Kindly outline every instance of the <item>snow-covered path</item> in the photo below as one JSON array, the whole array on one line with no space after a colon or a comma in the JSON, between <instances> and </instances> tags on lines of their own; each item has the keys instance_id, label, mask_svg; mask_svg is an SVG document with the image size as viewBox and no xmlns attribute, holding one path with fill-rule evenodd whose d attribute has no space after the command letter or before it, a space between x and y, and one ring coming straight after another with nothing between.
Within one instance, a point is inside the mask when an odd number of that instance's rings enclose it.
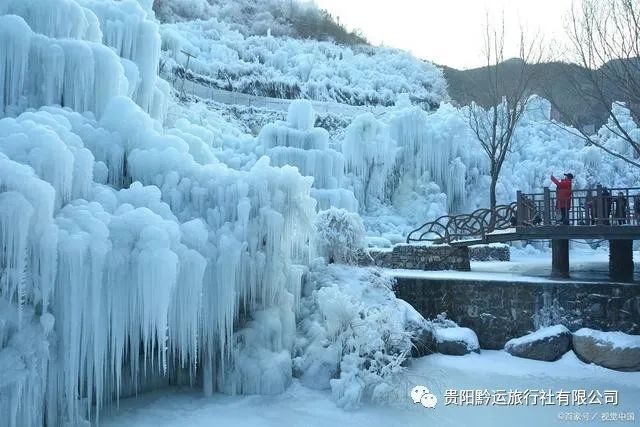
<instances>
[{"instance_id":1,"label":"snow-covered path","mask_svg":"<svg viewBox=\"0 0 640 427\"><path fill-rule=\"evenodd\" d=\"M220 103L230 105L236 105L251 106L270 110L286 112L295 99L276 98L252 95L235 91L231 91L210 87L193 80L183 80L167 74L161 76L174 85L174 88L179 92L183 91L187 94L194 95L204 99L208 99ZM351 105L342 103L310 100L309 102L313 105L315 111L319 113L330 113L349 117L353 117L370 112L378 116L385 114L387 109L385 107L373 106L363 106Z\"/></svg>"},{"instance_id":2,"label":"snow-covered path","mask_svg":"<svg viewBox=\"0 0 640 427\"><path fill-rule=\"evenodd\" d=\"M433 355L415 361L408 371L407 391L415 385L426 385L438 397L439 405L433 411L412 403L407 394L407 400L392 407L380 407L366 406L356 411L345 411L336 407L330 398L330 392L310 390L296 382L282 395L237 397L218 395L208 399L196 392L165 391L122 402L120 411L101 421L101 425L108 427L161 427L178 426L201 427L209 426L296 427L332 426L395 427L453 426L462 427L504 426L533 427L560 425L635 425L640 419L640 373L622 373L582 363L571 352L558 362L550 363L515 358L502 351L483 351L481 355L455 356ZM545 389L553 392L579 390L596 391L613 390L618 392L619 405L559 406L473 406L461 407L444 405L444 393L445 389L516 390L521 391ZM603 414L634 414L636 421L604 421ZM568 421L561 419L568 413L588 414L595 418L591 421Z\"/></svg>"}]
</instances>

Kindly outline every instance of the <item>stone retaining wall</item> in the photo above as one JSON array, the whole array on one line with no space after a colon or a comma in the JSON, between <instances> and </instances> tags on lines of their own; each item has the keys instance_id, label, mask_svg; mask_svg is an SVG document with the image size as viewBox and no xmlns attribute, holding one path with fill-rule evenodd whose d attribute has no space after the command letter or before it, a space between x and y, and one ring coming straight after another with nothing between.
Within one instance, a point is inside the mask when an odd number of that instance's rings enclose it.
<instances>
[{"instance_id":1,"label":"stone retaining wall","mask_svg":"<svg viewBox=\"0 0 640 427\"><path fill-rule=\"evenodd\" d=\"M470 271L469 250L465 247L453 247L442 245L423 246L409 245L396 245L391 250L375 249L370 249L367 254L362 252L357 263L362 266L375 266L393 269L438 270L449 270Z\"/></svg>"},{"instance_id":2,"label":"stone retaining wall","mask_svg":"<svg viewBox=\"0 0 640 427\"><path fill-rule=\"evenodd\" d=\"M395 289L396 295L408 302L426 318L434 318L445 311L448 317L462 326L472 328L478 336L482 349L501 349L509 339L524 335L540 326L563 324L573 331L585 327L606 331L620 331L630 334L640 335L640 284L553 282L528 283L512 282L496 282L450 279L398 278Z\"/></svg>"},{"instance_id":3,"label":"stone retaining wall","mask_svg":"<svg viewBox=\"0 0 640 427\"><path fill-rule=\"evenodd\" d=\"M469 247L469 253L471 261L510 261L510 247L505 244L491 244L487 245L475 245Z\"/></svg>"}]
</instances>

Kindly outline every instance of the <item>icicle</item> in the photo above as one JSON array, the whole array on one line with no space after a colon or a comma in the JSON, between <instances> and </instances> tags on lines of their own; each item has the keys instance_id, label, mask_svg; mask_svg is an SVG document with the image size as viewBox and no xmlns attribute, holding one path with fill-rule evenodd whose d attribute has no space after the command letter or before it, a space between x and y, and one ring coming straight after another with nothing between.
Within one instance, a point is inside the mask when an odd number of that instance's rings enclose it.
<instances>
[{"instance_id":1,"label":"icicle","mask_svg":"<svg viewBox=\"0 0 640 427\"><path fill-rule=\"evenodd\" d=\"M17 117L0 120L0 234L1 300L16 306L41 306L43 316L37 324L41 334L55 333L55 347L40 359L52 369L41 369L34 381L21 375L10 398L29 392L33 419L45 418L48 425L76 424L85 419L98 419L102 408L113 399L142 390L155 379L167 377L188 366L191 378L202 368L206 390L274 393L282 390L291 380L290 360L295 330L295 319L315 203L309 196L313 179L301 176L293 166L273 167L266 156L252 165L232 170L216 158L223 142L219 130L210 124L194 125L178 119L175 129L167 133L149 114L162 119L166 112L169 84L156 79L159 39L157 23L151 21L150 2L91 0L8 0L0 8L20 16L0 16L0 114L4 116L33 108ZM313 128L314 112L304 106L293 112L286 131L275 129L278 140L273 149L301 150L301 168L314 172L318 185L354 205L353 200L338 190L345 165L341 154L328 148L328 133ZM242 333L265 335L250 347L240 345ZM259 380L249 375L252 360L258 360L262 370ZM8 405L14 417L23 413ZM0 398L0 408L5 409L4 393ZM66 12L71 22L60 22Z\"/></svg>"},{"instance_id":2,"label":"icicle","mask_svg":"<svg viewBox=\"0 0 640 427\"><path fill-rule=\"evenodd\" d=\"M7 107L17 105L23 93L32 33L30 29L23 19L13 15L0 16L0 116L6 114Z\"/></svg>"},{"instance_id":3,"label":"icicle","mask_svg":"<svg viewBox=\"0 0 640 427\"><path fill-rule=\"evenodd\" d=\"M80 39L92 41L99 41L101 36L95 15L72 0L5 0L0 7L0 15L17 15L23 18L35 32L54 38L61 38Z\"/></svg>"},{"instance_id":4,"label":"icicle","mask_svg":"<svg viewBox=\"0 0 640 427\"><path fill-rule=\"evenodd\" d=\"M356 198L362 208L366 209L374 198L380 202L389 202L392 195L393 189L389 182L397 160L398 148L395 140L391 139L388 128L376 120L372 114L365 114L356 118L347 129L345 139L342 145L342 151L346 160L346 170L354 175L357 179L355 186ZM328 209L327 206L320 209Z\"/></svg>"},{"instance_id":5,"label":"icicle","mask_svg":"<svg viewBox=\"0 0 640 427\"><path fill-rule=\"evenodd\" d=\"M0 294L10 302L16 301L19 308L19 315L18 326L22 325L22 306L25 301L26 294L25 285L25 272L26 266L29 225L33 214L33 209L31 205L20 193L13 192L0 193L0 268L4 271L0 284Z\"/></svg>"}]
</instances>

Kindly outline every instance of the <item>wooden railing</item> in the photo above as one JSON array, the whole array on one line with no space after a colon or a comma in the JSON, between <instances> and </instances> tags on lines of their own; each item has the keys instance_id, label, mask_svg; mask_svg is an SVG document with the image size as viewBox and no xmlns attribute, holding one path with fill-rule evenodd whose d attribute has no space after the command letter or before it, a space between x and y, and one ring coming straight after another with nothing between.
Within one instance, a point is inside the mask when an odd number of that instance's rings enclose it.
<instances>
[{"instance_id":1,"label":"wooden railing","mask_svg":"<svg viewBox=\"0 0 640 427\"><path fill-rule=\"evenodd\" d=\"M548 225L583 226L611 226L640 225L640 188L615 188L609 189L599 186L593 189L582 189L572 190L566 219L563 223L557 201L557 192L545 187L542 193L525 194L519 191L517 195L517 201L511 204L498 206L494 211L487 209L480 209L470 214L452 215L443 216L412 231L407 237L406 243L424 242L445 243L468 240L485 240L488 233L495 233L517 227L532 227Z\"/></svg>"},{"instance_id":2,"label":"wooden railing","mask_svg":"<svg viewBox=\"0 0 640 427\"><path fill-rule=\"evenodd\" d=\"M448 243L461 240L479 238L484 239L487 233L500 230L505 230L515 226L514 222L516 217L516 202L509 205L500 205L493 211L489 209L479 209L470 214L450 215L443 216L431 222L426 223L420 227L412 231L407 237L406 243L419 242Z\"/></svg>"},{"instance_id":3,"label":"wooden railing","mask_svg":"<svg viewBox=\"0 0 640 427\"><path fill-rule=\"evenodd\" d=\"M572 190L567 215L566 224L575 226L606 225L614 226L619 225L640 225L640 188L615 188L609 189L599 186L593 189L580 189ZM521 192L517 193L517 205L516 210L518 226L554 225L562 223L561 212L558 207L557 192L545 187L542 193L525 194Z\"/></svg>"}]
</instances>

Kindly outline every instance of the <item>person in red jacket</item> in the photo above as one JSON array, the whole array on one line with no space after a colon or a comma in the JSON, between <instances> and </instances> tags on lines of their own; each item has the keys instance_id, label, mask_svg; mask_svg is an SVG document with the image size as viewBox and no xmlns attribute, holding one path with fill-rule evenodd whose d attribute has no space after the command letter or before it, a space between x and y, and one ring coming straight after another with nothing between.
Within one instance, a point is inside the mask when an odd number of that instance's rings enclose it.
<instances>
[{"instance_id":1,"label":"person in red jacket","mask_svg":"<svg viewBox=\"0 0 640 427\"><path fill-rule=\"evenodd\" d=\"M561 211L561 220L563 225L569 225L569 212L571 207L573 174L569 173L565 173L563 179L559 180L552 175L551 174L551 179L557 187L556 207Z\"/></svg>"}]
</instances>

